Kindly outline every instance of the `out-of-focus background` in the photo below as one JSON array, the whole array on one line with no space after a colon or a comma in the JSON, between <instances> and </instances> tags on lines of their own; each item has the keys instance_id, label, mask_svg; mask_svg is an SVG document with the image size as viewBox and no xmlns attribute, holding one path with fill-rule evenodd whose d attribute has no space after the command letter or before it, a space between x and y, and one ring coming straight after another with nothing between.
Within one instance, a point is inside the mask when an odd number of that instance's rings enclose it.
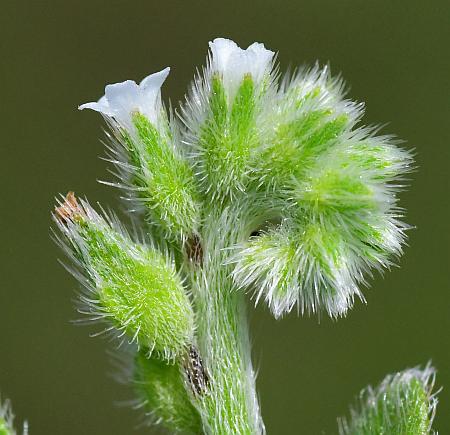
<instances>
[{"instance_id":1,"label":"out-of-focus background","mask_svg":"<svg viewBox=\"0 0 450 435\"><path fill-rule=\"evenodd\" d=\"M367 306L358 302L347 318L334 322L326 318L299 318L294 314L276 322L264 308L251 309L255 364L259 369L258 388L268 434L336 434L336 417L345 413L353 398L366 383L377 383L388 373L432 361L438 370L437 385L444 385L434 428L443 434L450 433L450 391L449 174L449 76L450 8L447 0L377 0L366 2L355 0L226 1L84 0L2 0L0 16L0 175L1 179L0 226L1 241L0 334L0 392L12 399L19 421L27 417L32 434L140 434L160 432L139 426L139 413L123 404L133 396L129 389L116 383L109 374L115 373L107 352L114 344L87 336L98 329L70 324L78 316L73 307L77 284L56 261L63 256L50 240L50 214L56 194L72 190L106 206L119 207L118 191L98 184L95 179L111 179L106 164L97 157L104 155L101 117L91 112L77 112L77 104L98 99L105 84L130 78L137 80L170 64L172 71L163 89L163 97L175 104L182 99L196 68L204 64L208 41L218 36L230 37L243 46L259 40L278 53L282 67L329 62L334 72L342 74L350 86L350 97L367 103L366 124L387 123L382 132L396 134L417 151L418 171L413 174L411 188L403 194L401 204L407 208L407 221L415 226L399 268L371 280Z\"/></svg>"}]
</instances>

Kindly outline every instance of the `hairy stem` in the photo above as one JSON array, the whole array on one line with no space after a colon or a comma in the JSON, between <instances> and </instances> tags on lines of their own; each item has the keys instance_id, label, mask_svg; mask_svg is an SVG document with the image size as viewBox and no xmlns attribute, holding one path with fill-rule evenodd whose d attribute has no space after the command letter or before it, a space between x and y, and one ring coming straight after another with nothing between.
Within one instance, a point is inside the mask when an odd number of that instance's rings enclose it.
<instances>
[{"instance_id":1,"label":"hairy stem","mask_svg":"<svg viewBox=\"0 0 450 435\"><path fill-rule=\"evenodd\" d=\"M242 234L238 227L237 213L231 213L226 207L221 212L210 210L204 224L202 234L203 253L202 264L192 277L197 310L197 335L199 351L202 357L208 379L204 394L197 395L197 405L203 420L205 431L212 434L227 434L231 433L248 434L264 434L264 427L259 411L255 388L255 375L252 367L249 336L244 295L236 289L225 262L228 254L226 248L233 244Z\"/></svg>"}]
</instances>

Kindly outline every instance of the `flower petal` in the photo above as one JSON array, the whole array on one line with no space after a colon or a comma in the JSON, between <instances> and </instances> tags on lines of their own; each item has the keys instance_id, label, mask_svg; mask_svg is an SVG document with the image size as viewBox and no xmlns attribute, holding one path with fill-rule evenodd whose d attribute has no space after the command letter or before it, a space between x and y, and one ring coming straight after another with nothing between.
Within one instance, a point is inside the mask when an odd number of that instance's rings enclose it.
<instances>
[{"instance_id":1,"label":"flower petal","mask_svg":"<svg viewBox=\"0 0 450 435\"><path fill-rule=\"evenodd\" d=\"M113 117L113 113L109 106L108 101L105 96L103 96L97 101L99 102L91 102L83 104L78 107L79 110L90 109L101 113L107 116Z\"/></svg>"},{"instance_id":2,"label":"flower petal","mask_svg":"<svg viewBox=\"0 0 450 435\"><path fill-rule=\"evenodd\" d=\"M212 54L213 69L222 72L226 70L229 59L233 52L237 50L241 50L234 41L228 39L222 38L216 38L212 41L208 43Z\"/></svg>"},{"instance_id":3,"label":"flower petal","mask_svg":"<svg viewBox=\"0 0 450 435\"><path fill-rule=\"evenodd\" d=\"M254 43L245 50L241 48L234 42L230 40L222 38L217 38L209 43L211 54L211 67L213 72L218 72L222 75L225 86L231 96L233 95L246 74L250 74L256 84L261 81L265 73L269 72L272 59L275 53L266 49L262 43Z\"/></svg>"},{"instance_id":4,"label":"flower petal","mask_svg":"<svg viewBox=\"0 0 450 435\"><path fill-rule=\"evenodd\" d=\"M112 118L121 126L129 130L133 130L132 113L139 112L146 116L153 124L157 122L160 106L160 88L170 72L170 68L166 68L161 71L150 75L143 79L139 85L135 82L131 80L108 85L105 88L105 95L97 102L87 103L79 106L79 110L88 109L92 109Z\"/></svg>"},{"instance_id":5,"label":"flower petal","mask_svg":"<svg viewBox=\"0 0 450 435\"><path fill-rule=\"evenodd\" d=\"M159 90L166 79L170 72L170 67L166 67L166 68L156 73L151 74L144 78L140 83L140 88L145 90L150 89L155 89Z\"/></svg>"}]
</instances>

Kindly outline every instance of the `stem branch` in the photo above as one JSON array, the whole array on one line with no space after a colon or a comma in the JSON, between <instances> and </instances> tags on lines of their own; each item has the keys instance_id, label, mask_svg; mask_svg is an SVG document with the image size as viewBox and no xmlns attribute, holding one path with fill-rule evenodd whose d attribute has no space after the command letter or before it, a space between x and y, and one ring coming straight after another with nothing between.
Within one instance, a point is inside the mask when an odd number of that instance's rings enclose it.
<instances>
[{"instance_id":1,"label":"stem branch","mask_svg":"<svg viewBox=\"0 0 450 435\"><path fill-rule=\"evenodd\" d=\"M226 209L220 213L210 210L202 231L203 251L203 263L201 269L194 272L193 285L197 311L197 333L198 345L209 379L208 391L197 400L197 406L201 414L206 432L213 434L264 434L264 426L260 415L255 388L255 375L252 367L249 335L244 296L235 286L229 272L229 267L225 265L227 250L222 249L230 246L236 241L240 234L237 223L239 214L233 214Z\"/></svg>"}]
</instances>

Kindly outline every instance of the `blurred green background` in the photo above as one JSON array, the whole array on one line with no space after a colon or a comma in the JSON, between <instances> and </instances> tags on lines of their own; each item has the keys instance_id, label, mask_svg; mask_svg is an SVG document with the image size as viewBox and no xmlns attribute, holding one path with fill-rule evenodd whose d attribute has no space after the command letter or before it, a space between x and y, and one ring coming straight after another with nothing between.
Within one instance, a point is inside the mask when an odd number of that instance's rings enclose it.
<instances>
[{"instance_id":1,"label":"blurred green background","mask_svg":"<svg viewBox=\"0 0 450 435\"><path fill-rule=\"evenodd\" d=\"M330 62L333 72L342 74L351 88L350 97L367 102L366 124L387 123L382 132L396 134L416 150L419 169L413 176L411 188L402 195L402 205L407 208L407 221L418 227L410 232L410 244L397 267L383 277L375 276L367 293L368 304L357 303L346 319L333 322L328 319L300 318L293 314L277 323L263 307L252 311L254 355L263 414L269 434L336 434L336 417L343 414L358 391L368 383L377 383L388 373L432 360L438 371L437 385L443 385L435 428L442 434L450 433L450 409L449 182L449 75L450 9L448 0L361 1L355 0L226 1L82 0L2 0L0 12L1 211L0 384L2 393L12 399L18 419L28 418L32 434L130 434L159 433L139 426L139 414L124 403L133 397L129 389L116 383L109 374L115 373L107 352L114 344L88 337L95 327L76 327L69 321L79 317L73 307L77 284L56 261L63 256L50 240L50 214L56 194L72 190L106 206L120 207L117 191L97 184L96 179L111 179L106 164L97 157L104 155L101 117L93 113L76 111L78 104L99 98L105 84L131 78L137 80L168 65L173 67L162 94L176 105L182 98L196 68L204 64L208 41L217 36L230 37L243 46L259 40L278 53L282 66Z\"/></svg>"}]
</instances>

